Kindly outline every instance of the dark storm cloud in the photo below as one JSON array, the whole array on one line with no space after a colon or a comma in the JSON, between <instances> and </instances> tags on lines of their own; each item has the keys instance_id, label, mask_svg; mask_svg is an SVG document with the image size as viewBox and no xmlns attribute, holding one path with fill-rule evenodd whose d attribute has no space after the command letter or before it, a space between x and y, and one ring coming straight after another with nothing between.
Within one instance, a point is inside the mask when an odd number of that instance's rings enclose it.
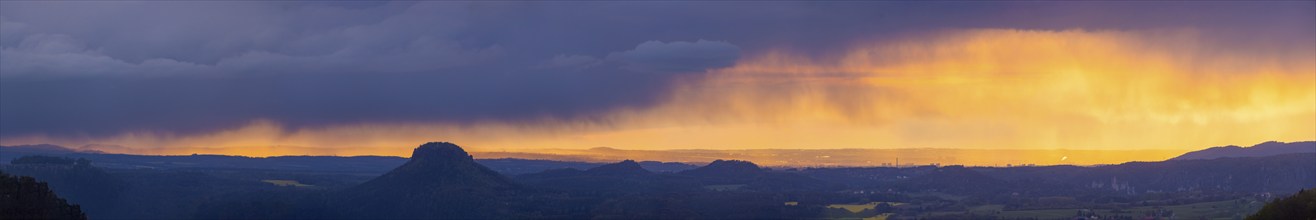
<instances>
[{"instance_id":1,"label":"dark storm cloud","mask_svg":"<svg viewBox=\"0 0 1316 220\"><path fill-rule=\"evenodd\" d=\"M529 2L507 3L425 2L272 2L240 1L167 2L20 2L0 2L0 137L37 134L102 136L134 131L196 133L232 128L256 119L272 120L292 128L370 122L442 122L465 123L488 120L517 121L547 117L573 119L621 108L644 108L662 100L675 76L696 76L707 70L733 65L740 57L766 50L783 49L824 56L858 42L913 31L955 28L1123 29L1128 28L1217 28L1229 33L1279 32L1265 36L1296 36L1297 40L1311 39L1311 3L1078 3L1062 4L1034 3L780 2L744 3L720 2Z\"/></svg>"},{"instance_id":2,"label":"dark storm cloud","mask_svg":"<svg viewBox=\"0 0 1316 220\"><path fill-rule=\"evenodd\" d=\"M634 49L609 55L609 60L614 60L624 63L623 68L634 71L653 72L665 72L682 73L697 72L707 69L731 66L740 57L740 48L725 42L717 42L701 40L696 42L678 42L666 43L655 41L644 42Z\"/></svg>"}]
</instances>

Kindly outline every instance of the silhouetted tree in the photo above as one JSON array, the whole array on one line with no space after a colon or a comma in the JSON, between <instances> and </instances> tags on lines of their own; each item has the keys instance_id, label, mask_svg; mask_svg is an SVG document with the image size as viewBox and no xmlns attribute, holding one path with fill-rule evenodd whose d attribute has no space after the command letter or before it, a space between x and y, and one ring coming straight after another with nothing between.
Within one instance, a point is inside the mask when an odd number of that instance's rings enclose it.
<instances>
[{"instance_id":1,"label":"silhouetted tree","mask_svg":"<svg viewBox=\"0 0 1316 220\"><path fill-rule=\"evenodd\" d=\"M86 215L81 210L78 205L70 205L63 199L58 197L48 188L44 182L37 182L33 177L15 177L0 171L0 219L86 219Z\"/></svg>"},{"instance_id":2,"label":"silhouetted tree","mask_svg":"<svg viewBox=\"0 0 1316 220\"><path fill-rule=\"evenodd\" d=\"M1285 198L1276 200L1265 205L1261 210L1246 219L1252 220L1271 219L1280 219L1309 220L1316 219L1316 189L1301 190L1295 195Z\"/></svg>"}]
</instances>

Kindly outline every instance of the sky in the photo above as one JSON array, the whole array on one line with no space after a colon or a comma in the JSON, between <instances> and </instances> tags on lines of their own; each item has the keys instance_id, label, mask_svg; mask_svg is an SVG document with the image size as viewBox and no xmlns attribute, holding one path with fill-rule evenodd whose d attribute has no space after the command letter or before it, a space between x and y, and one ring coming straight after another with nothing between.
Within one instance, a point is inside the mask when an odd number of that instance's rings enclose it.
<instances>
[{"instance_id":1,"label":"sky","mask_svg":"<svg viewBox=\"0 0 1316 220\"><path fill-rule=\"evenodd\" d=\"M850 1L696 2L666 1L625 2L237 1L144 2L124 1L0 1L0 145L53 144L124 153L165 154L211 153L249 155L405 155L413 147L428 141L451 141L474 151L525 151L603 147L645 150L680 149L818 149L852 148L1077 149L1099 150L1194 149L1275 141L1316 140L1316 3L1310 1L986 2L854 2Z\"/></svg>"}]
</instances>

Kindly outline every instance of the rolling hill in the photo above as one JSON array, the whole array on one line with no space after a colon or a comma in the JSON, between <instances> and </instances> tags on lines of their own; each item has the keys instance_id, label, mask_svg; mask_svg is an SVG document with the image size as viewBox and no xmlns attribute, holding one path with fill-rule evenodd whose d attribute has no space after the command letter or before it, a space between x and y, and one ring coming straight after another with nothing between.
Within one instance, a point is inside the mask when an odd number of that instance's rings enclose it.
<instances>
[{"instance_id":1,"label":"rolling hill","mask_svg":"<svg viewBox=\"0 0 1316 220\"><path fill-rule=\"evenodd\" d=\"M1270 141L1247 147L1233 146L1235 145L1215 147L1197 151L1189 152L1177 157L1169 160L1191 160L1210 159L1234 157L1258 157L1297 153L1316 153L1316 141L1293 142L1289 143Z\"/></svg>"}]
</instances>

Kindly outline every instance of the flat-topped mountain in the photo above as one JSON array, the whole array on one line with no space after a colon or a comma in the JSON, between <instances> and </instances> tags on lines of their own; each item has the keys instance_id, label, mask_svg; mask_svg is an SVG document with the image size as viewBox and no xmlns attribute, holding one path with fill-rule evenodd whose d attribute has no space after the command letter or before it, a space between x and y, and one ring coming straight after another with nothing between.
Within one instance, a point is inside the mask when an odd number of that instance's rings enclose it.
<instances>
[{"instance_id":1,"label":"flat-topped mountain","mask_svg":"<svg viewBox=\"0 0 1316 220\"><path fill-rule=\"evenodd\" d=\"M342 191L339 195L344 216L383 219L452 218L499 218L504 217L506 206L498 201L520 191L520 186L509 179L490 169L475 162L472 157L457 145L446 142L430 142L416 148L410 160L397 168L379 177L354 187Z\"/></svg>"},{"instance_id":2,"label":"flat-topped mountain","mask_svg":"<svg viewBox=\"0 0 1316 220\"><path fill-rule=\"evenodd\" d=\"M516 188L516 184L507 178L488 168L475 162L473 158L457 145L446 142L431 142L420 146L414 150L410 160L397 168L375 179L369 181L355 188L362 190L404 190L423 189L427 190L440 189L471 188L488 189L505 189Z\"/></svg>"},{"instance_id":3,"label":"flat-topped mountain","mask_svg":"<svg viewBox=\"0 0 1316 220\"><path fill-rule=\"evenodd\" d=\"M1190 152L1169 160L1186 160L1209 159L1236 157L1258 157L1297 153L1316 153L1316 141L1308 141L1287 143L1274 141L1270 141L1247 147L1243 147L1231 145L1227 146L1214 147L1202 150Z\"/></svg>"},{"instance_id":4,"label":"flat-topped mountain","mask_svg":"<svg viewBox=\"0 0 1316 220\"><path fill-rule=\"evenodd\" d=\"M761 167L749 161L733 160L716 160L705 166L694 169L681 172L681 174L693 176L705 177L743 178L759 176L766 172Z\"/></svg>"},{"instance_id":5,"label":"flat-topped mountain","mask_svg":"<svg viewBox=\"0 0 1316 220\"><path fill-rule=\"evenodd\" d=\"M609 164L582 163L554 170L544 162L500 160L505 166L529 166L548 171L520 174L513 181L473 160L465 150L450 143L434 142L415 147L410 158L389 157L400 161L374 176L290 172L286 170L117 169L107 172L79 172L103 162L77 164L61 157L25 156L0 166L4 171L48 181L52 190L82 206L92 217L137 219L142 218L173 219L206 216L222 219L505 219L550 218L575 219L625 217L644 219L672 217L669 213L679 212L709 218L756 218L742 215L740 210L754 210L764 218L787 215L796 218L828 217L827 205L867 200L879 200L943 206L955 201L940 199L942 194L998 204L1014 204L1020 207L1061 209L1132 202L1169 205L1231 200L1265 193L1283 193L1316 187L1316 153L1151 162L1136 162L1099 166L1021 166L1007 167L935 166L780 169L765 169L749 161L720 160L683 173L654 172L642 162L622 161ZM331 157L282 157L275 159L200 155L196 156L131 156L177 162L200 161L207 163L253 163L272 160L307 159L300 164L314 164L351 159ZM294 181L310 186L277 186L263 180ZM124 188L106 187L112 180L123 180ZM116 197L97 197L99 192L115 192ZM183 207L159 209L172 204L188 205ZM112 159L126 155L105 155L99 158ZM1147 195L1157 196L1157 200L1140 199Z\"/></svg>"}]
</instances>

